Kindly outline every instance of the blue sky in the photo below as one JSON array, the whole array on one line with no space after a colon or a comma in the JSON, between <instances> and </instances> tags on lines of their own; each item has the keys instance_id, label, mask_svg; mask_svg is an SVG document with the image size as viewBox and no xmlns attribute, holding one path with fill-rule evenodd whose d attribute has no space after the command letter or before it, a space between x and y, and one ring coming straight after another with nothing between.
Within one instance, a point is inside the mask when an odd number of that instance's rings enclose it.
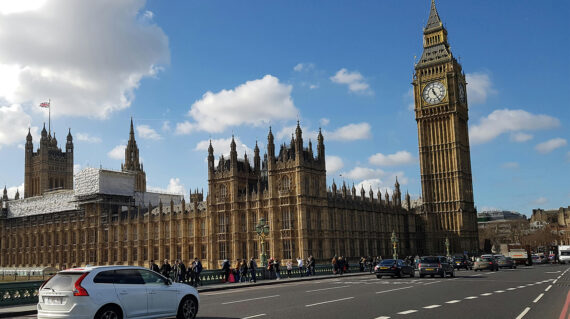
<instances>
[{"instance_id":1,"label":"blue sky","mask_svg":"<svg viewBox=\"0 0 570 319\"><path fill-rule=\"evenodd\" d=\"M32 0L0 5L0 30L12 30L0 34L0 182L14 192L24 182L23 146L29 125L35 141L48 114L37 106L42 100L52 99L52 127L61 143L69 126L74 136L76 169L90 166L120 169L131 115L135 122L137 139L150 188L187 193L190 189L207 187L206 140L213 139L216 154L227 153L232 132L238 140L240 158L246 150L250 156L257 139L263 153L270 124L280 143L288 141L298 118L308 141L321 127L325 136L329 185L334 180L377 188L391 187L397 175L404 190L417 197L420 193L416 122L410 107L414 57L422 54L422 31L429 14L429 1L138 1L134 0L85 2ZM570 29L570 3L559 1L461 1L439 0L436 7L448 31L453 55L459 58L468 79L469 120L475 203L480 211L491 208L513 210L529 215L533 208L556 208L570 205L569 173L570 166L568 85Z\"/></svg>"}]
</instances>

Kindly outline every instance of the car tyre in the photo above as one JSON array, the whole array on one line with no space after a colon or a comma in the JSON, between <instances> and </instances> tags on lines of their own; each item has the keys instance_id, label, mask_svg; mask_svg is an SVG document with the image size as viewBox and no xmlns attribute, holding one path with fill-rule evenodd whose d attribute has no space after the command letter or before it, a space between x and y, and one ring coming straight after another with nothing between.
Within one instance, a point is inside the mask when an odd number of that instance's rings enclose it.
<instances>
[{"instance_id":1,"label":"car tyre","mask_svg":"<svg viewBox=\"0 0 570 319\"><path fill-rule=\"evenodd\" d=\"M446 277L446 273L444 270L443 273L439 276L442 278Z\"/></svg>"},{"instance_id":2,"label":"car tyre","mask_svg":"<svg viewBox=\"0 0 570 319\"><path fill-rule=\"evenodd\" d=\"M455 274L453 270L451 273L451 277L454 278L455 276Z\"/></svg>"},{"instance_id":3,"label":"car tyre","mask_svg":"<svg viewBox=\"0 0 570 319\"><path fill-rule=\"evenodd\" d=\"M177 315L176 319L193 319L196 317L198 310L198 304L196 299L192 296L186 296L181 301L179 306Z\"/></svg>"},{"instance_id":4,"label":"car tyre","mask_svg":"<svg viewBox=\"0 0 570 319\"><path fill-rule=\"evenodd\" d=\"M414 278L415 276L415 270L412 270L410 274L410 278Z\"/></svg>"},{"instance_id":5,"label":"car tyre","mask_svg":"<svg viewBox=\"0 0 570 319\"><path fill-rule=\"evenodd\" d=\"M94 318L97 319L122 319L123 317L121 309L117 306L113 305L107 305L100 309L96 314Z\"/></svg>"},{"instance_id":6,"label":"car tyre","mask_svg":"<svg viewBox=\"0 0 570 319\"><path fill-rule=\"evenodd\" d=\"M419 278L424 278L425 275L423 274L418 275L421 277Z\"/></svg>"},{"instance_id":7,"label":"car tyre","mask_svg":"<svg viewBox=\"0 0 570 319\"><path fill-rule=\"evenodd\" d=\"M435 275L431 274L433 275L430 275L431 278L434 278Z\"/></svg>"},{"instance_id":8,"label":"car tyre","mask_svg":"<svg viewBox=\"0 0 570 319\"><path fill-rule=\"evenodd\" d=\"M382 278L382 275L376 275L377 278L380 279Z\"/></svg>"}]
</instances>

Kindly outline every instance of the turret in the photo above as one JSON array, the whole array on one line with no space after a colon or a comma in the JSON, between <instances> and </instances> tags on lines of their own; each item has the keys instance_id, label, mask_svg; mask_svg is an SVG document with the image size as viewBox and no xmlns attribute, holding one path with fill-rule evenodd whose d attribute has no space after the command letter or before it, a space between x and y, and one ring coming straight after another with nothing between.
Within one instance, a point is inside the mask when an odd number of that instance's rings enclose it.
<instances>
[{"instance_id":1,"label":"turret","mask_svg":"<svg viewBox=\"0 0 570 319\"><path fill-rule=\"evenodd\" d=\"M43 144L47 142L48 140L48 135L47 131L45 127L45 123L44 122L43 128L41 132L41 135L40 144Z\"/></svg>"},{"instance_id":2,"label":"turret","mask_svg":"<svg viewBox=\"0 0 570 319\"><path fill-rule=\"evenodd\" d=\"M8 202L8 198L7 189L5 185L3 192L2 201L6 202L7 200Z\"/></svg>"},{"instance_id":3,"label":"turret","mask_svg":"<svg viewBox=\"0 0 570 319\"><path fill-rule=\"evenodd\" d=\"M393 201L395 206L401 206L401 196L400 185L396 176L395 186L393 196Z\"/></svg>"},{"instance_id":4,"label":"turret","mask_svg":"<svg viewBox=\"0 0 570 319\"><path fill-rule=\"evenodd\" d=\"M295 133L295 150L296 160L298 161L302 161L303 159L303 143L302 132L299 121L297 121L297 125Z\"/></svg>"},{"instance_id":5,"label":"turret","mask_svg":"<svg viewBox=\"0 0 570 319\"><path fill-rule=\"evenodd\" d=\"M322 134L320 127L317 139L318 140L317 151L318 160L323 162L321 163L324 163L325 159L325 153L324 138Z\"/></svg>"},{"instance_id":6,"label":"turret","mask_svg":"<svg viewBox=\"0 0 570 319\"><path fill-rule=\"evenodd\" d=\"M389 195L386 189L385 194L385 203L388 207L390 204L390 200Z\"/></svg>"},{"instance_id":7,"label":"turret","mask_svg":"<svg viewBox=\"0 0 570 319\"><path fill-rule=\"evenodd\" d=\"M373 202L374 200L373 194L374 195L371 185L369 189L369 193L370 201Z\"/></svg>"},{"instance_id":8,"label":"turret","mask_svg":"<svg viewBox=\"0 0 570 319\"><path fill-rule=\"evenodd\" d=\"M336 195L337 190L337 186L333 178L332 189L333 196L334 195Z\"/></svg>"},{"instance_id":9,"label":"turret","mask_svg":"<svg viewBox=\"0 0 570 319\"><path fill-rule=\"evenodd\" d=\"M231 167L230 169L236 173L237 173L237 160L238 156L237 155L236 145L233 134L230 146L230 163Z\"/></svg>"},{"instance_id":10,"label":"turret","mask_svg":"<svg viewBox=\"0 0 570 319\"><path fill-rule=\"evenodd\" d=\"M260 152L257 142L257 140L255 145L254 152L254 168L255 172L259 172L260 170L260 159L259 150Z\"/></svg>"},{"instance_id":11,"label":"turret","mask_svg":"<svg viewBox=\"0 0 570 319\"><path fill-rule=\"evenodd\" d=\"M411 199L409 194L407 190L405 198L407 208L409 209L407 210L411 210Z\"/></svg>"},{"instance_id":12,"label":"turret","mask_svg":"<svg viewBox=\"0 0 570 319\"><path fill-rule=\"evenodd\" d=\"M314 158L312 147L312 143L310 138L308 144L308 150L310 159L313 160Z\"/></svg>"},{"instance_id":13,"label":"turret","mask_svg":"<svg viewBox=\"0 0 570 319\"><path fill-rule=\"evenodd\" d=\"M365 191L363 187L363 185L361 185L361 191L360 189L361 196L361 200L364 200L365 198Z\"/></svg>"},{"instance_id":14,"label":"turret","mask_svg":"<svg viewBox=\"0 0 570 319\"><path fill-rule=\"evenodd\" d=\"M53 137L50 141L51 145L53 148L57 148L57 141L56 137L55 133L56 134L54 130L54 134Z\"/></svg>"},{"instance_id":15,"label":"turret","mask_svg":"<svg viewBox=\"0 0 570 319\"><path fill-rule=\"evenodd\" d=\"M354 183L353 183L351 191L351 193L354 200L356 197L356 189Z\"/></svg>"},{"instance_id":16,"label":"turret","mask_svg":"<svg viewBox=\"0 0 570 319\"><path fill-rule=\"evenodd\" d=\"M67 137L66 148L66 152L72 152L73 150L73 139L69 128L68 134Z\"/></svg>"},{"instance_id":17,"label":"turret","mask_svg":"<svg viewBox=\"0 0 570 319\"><path fill-rule=\"evenodd\" d=\"M211 179L213 178L214 170L214 151L211 140L210 141L208 149L208 169L209 179Z\"/></svg>"},{"instance_id":18,"label":"turret","mask_svg":"<svg viewBox=\"0 0 570 319\"><path fill-rule=\"evenodd\" d=\"M17 190L14 198L15 200L19 200L20 198L19 190Z\"/></svg>"},{"instance_id":19,"label":"turret","mask_svg":"<svg viewBox=\"0 0 570 319\"><path fill-rule=\"evenodd\" d=\"M272 133L271 127L269 128L268 139L267 147L268 163L268 168L271 169L275 158L275 152L274 137Z\"/></svg>"}]
</instances>

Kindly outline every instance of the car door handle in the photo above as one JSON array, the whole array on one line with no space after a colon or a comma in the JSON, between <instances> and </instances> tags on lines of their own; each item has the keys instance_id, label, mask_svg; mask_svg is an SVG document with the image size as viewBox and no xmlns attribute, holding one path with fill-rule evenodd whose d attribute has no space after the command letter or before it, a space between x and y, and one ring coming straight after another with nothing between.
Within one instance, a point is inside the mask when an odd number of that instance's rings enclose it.
<instances>
[{"instance_id":1,"label":"car door handle","mask_svg":"<svg viewBox=\"0 0 570 319\"><path fill-rule=\"evenodd\" d=\"M121 290L119 293L122 295L125 295L129 293L125 290Z\"/></svg>"},{"instance_id":2,"label":"car door handle","mask_svg":"<svg viewBox=\"0 0 570 319\"><path fill-rule=\"evenodd\" d=\"M155 294L157 293L153 291L149 291L151 292L148 292L148 294Z\"/></svg>"}]
</instances>

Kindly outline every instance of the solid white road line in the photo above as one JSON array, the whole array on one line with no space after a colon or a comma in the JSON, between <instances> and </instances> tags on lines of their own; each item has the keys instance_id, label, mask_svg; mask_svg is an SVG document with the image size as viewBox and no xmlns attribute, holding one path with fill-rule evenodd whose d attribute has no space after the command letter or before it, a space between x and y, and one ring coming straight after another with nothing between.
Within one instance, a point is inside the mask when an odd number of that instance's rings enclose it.
<instances>
[{"instance_id":1,"label":"solid white road line","mask_svg":"<svg viewBox=\"0 0 570 319\"><path fill-rule=\"evenodd\" d=\"M442 306L440 305L432 305L423 307L425 309L431 309L436 308Z\"/></svg>"},{"instance_id":2,"label":"solid white road line","mask_svg":"<svg viewBox=\"0 0 570 319\"><path fill-rule=\"evenodd\" d=\"M259 315L254 315L242 318L243 319L257 318L258 317L264 316L267 314L257 314Z\"/></svg>"},{"instance_id":3,"label":"solid white road line","mask_svg":"<svg viewBox=\"0 0 570 319\"><path fill-rule=\"evenodd\" d=\"M475 296L471 296L463 298L468 300L472 299L476 299L479 297Z\"/></svg>"},{"instance_id":4,"label":"solid white road line","mask_svg":"<svg viewBox=\"0 0 570 319\"><path fill-rule=\"evenodd\" d=\"M485 293L481 294L481 296L488 296L494 294L492 293Z\"/></svg>"},{"instance_id":5,"label":"solid white road line","mask_svg":"<svg viewBox=\"0 0 570 319\"><path fill-rule=\"evenodd\" d=\"M273 295L271 296L267 296L255 298L253 298L241 300L226 302L222 303L222 305L224 305L236 303L245 302L255 300L271 298L278 297L281 295Z\"/></svg>"},{"instance_id":6,"label":"solid white road line","mask_svg":"<svg viewBox=\"0 0 570 319\"><path fill-rule=\"evenodd\" d=\"M348 298L344 298L333 300L322 302L306 305L304 306L306 307L310 307L325 304L341 301L352 299L355 297L346 297Z\"/></svg>"},{"instance_id":7,"label":"solid white road line","mask_svg":"<svg viewBox=\"0 0 570 319\"><path fill-rule=\"evenodd\" d=\"M452 301L448 301L445 303L452 304L460 302L460 300L450 300Z\"/></svg>"},{"instance_id":8,"label":"solid white road line","mask_svg":"<svg viewBox=\"0 0 570 319\"><path fill-rule=\"evenodd\" d=\"M440 282L442 281L432 281L434 282L430 282L423 285L428 285Z\"/></svg>"},{"instance_id":9,"label":"solid white road line","mask_svg":"<svg viewBox=\"0 0 570 319\"><path fill-rule=\"evenodd\" d=\"M390 317L388 316L382 316L375 318L376 319L390 319Z\"/></svg>"},{"instance_id":10,"label":"solid white road line","mask_svg":"<svg viewBox=\"0 0 570 319\"><path fill-rule=\"evenodd\" d=\"M534 301L533 299L533 303L536 303L543 297L544 293L541 293Z\"/></svg>"},{"instance_id":11,"label":"solid white road line","mask_svg":"<svg viewBox=\"0 0 570 319\"><path fill-rule=\"evenodd\" d=\"M346 288L351 286L335 286L337 287L324 288L312 290L306 291L307 293L312 292L322 291L327 290L333 289Z\"/></svg>"},{"instance_id":12,"label":"solid white road line","mask_svg":"<svg viewBox=\"0 0 570 319\"><path fill-rule=\"evenodd\" d=\"M409 287L405 287L393 289L377 292L375 293L378 294L394 291L405 289L413 288L413 286L407 286Z\"/></svg>"},{"instance_id":13,"label":"solid white road line","mask_svg":"<svg viewBox=\"0 0 570 319\"><path fill-rule=\"evenodd\" d=\"M520 315L515 318L517 319L522 319L531 308L530 307L526 307L528 308L525 308L521 314L518 314Z\"/></svg>"},{"instance_id":14,"label":"solid white road line","mask_svg":"<svg viewBox=\"0 0 570 319\"><path fill-rule=\"evenodd\" d=\"M559 273L562 271L556 271L552 272L546 272L544 273L550 274Z\"/></svg>"},{"instance_id":15,"label":"solid white road line","mask_svg":"<svg viewBox=\"0 0 570 319\"><path fill-rule=\"evenodd\" d=\"M549 285L545 290L546 292L550 290L552 286L553 285Z\"/></svg>"},{"instance_id":16,"label":"solid white road line","mask_svg":"<svg viewBox=\"0 0 570 319\"><path fill-rule=\"evenodd\" d=\"M419 310L406 310L408 311L403 311L398 313L398 314L402 314L403 315L417 312Z\"/></svg>"}]
</instances>

